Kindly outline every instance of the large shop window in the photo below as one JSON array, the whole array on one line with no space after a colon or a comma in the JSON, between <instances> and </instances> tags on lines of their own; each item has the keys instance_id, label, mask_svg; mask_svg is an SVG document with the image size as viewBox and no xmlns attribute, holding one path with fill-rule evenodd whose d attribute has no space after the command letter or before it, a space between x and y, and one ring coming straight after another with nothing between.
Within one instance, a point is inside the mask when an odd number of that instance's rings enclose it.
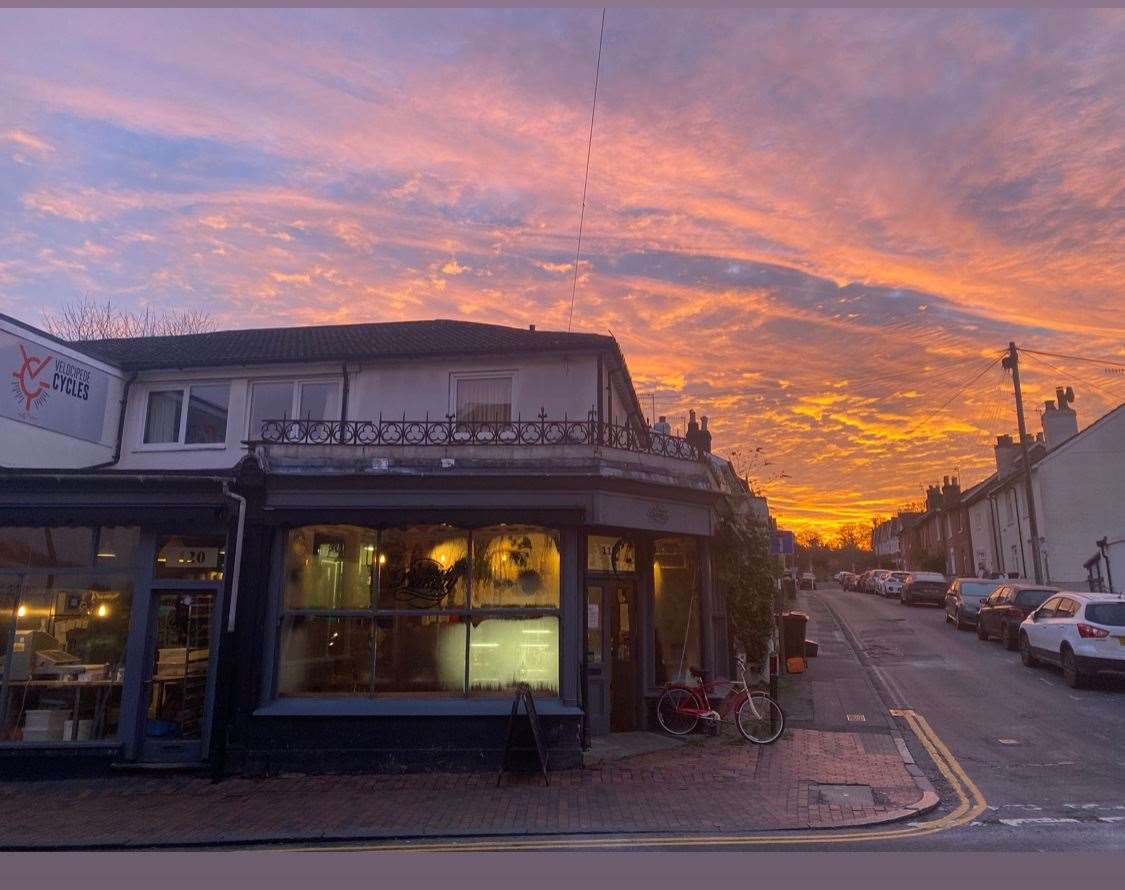
<instances>
[{"instance_id":1,"label":"large shop window","mask_svg":"<svg viewBox=\"0 0 1125 890\"><path fill-rule=\"evenodd\" d=\"M124 663L133 594L131 571L135 563L139 529L128 527L96 528L0 528L0 741L20 743L67 743L111 739L117 736L124 675Z\"/></svg>"},{"instance_id":2,"label":"large shop window","mask_svg":"<svg viewBox=\"0 0 1125 890\"><path fill-rule=\"evenodd\" d=\"M284 572L276 691L279 696L410 698L508 697L517 682L528 682L538 695L558 696L559 683L560 552L558 532L538 527L504 525L469 531L446 525L414 526L379 530L347 525L317 525L293 529L288 533Z\"/></svg>"},{"instance_id":3,"label":"large shop window","mask_svg":"<svg viewBox=\"0 0 1125 890\"><path fill-rule=\"evenodd\" d=\"M655 681L657 685L677 679L686 679L690 668L701 668L700 651L700 619L698 555L696 542L689 538L665 538L656 540L654 559L654 631Z\"/></svg>"},{"instance_id":4,"label":"large shop window","mask_svg":"<svg viewBox=\"0 0 1125 890\"><path fill-rule=\"evenodd\" d=\"M230 384L199 384L149 391L143 439L144 444L216 444L225 443L230 391Z\"/></svg>"}]
</instances>

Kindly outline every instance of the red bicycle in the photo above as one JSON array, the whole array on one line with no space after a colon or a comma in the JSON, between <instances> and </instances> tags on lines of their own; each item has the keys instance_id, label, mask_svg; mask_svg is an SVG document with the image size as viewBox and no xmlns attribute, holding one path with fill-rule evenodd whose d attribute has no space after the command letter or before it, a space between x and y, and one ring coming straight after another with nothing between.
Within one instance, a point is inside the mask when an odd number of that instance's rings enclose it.
<instances>
[{"instance_id":1,"label":"red bicycle","mask_svg":"<svg viewBox=\"0 0 1125 890\"><path fill-rule=\"evenodd\" d=\"M732 717L739 732L746 740L759 744L769 744L777 740L784 730L785 718L781 707L764 691L751 691L747 685L745 659L738 657L739 680L706 683L701 672L693 668L689 670L699 681L694 686L683 683L670 683L665 686L657 705L657 717L660 724L670 734L681 736L690 734L702 720L720 730L723 723ZM720 686L730 687L716 710L711 699L720 693Z\"/></svg>"}]
</instances>

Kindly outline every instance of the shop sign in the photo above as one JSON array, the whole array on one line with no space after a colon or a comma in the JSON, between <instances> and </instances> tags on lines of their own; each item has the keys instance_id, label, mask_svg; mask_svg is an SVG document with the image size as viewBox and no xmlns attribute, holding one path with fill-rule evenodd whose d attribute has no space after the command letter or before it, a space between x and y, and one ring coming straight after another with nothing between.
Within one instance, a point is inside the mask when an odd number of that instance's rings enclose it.
<instances>
[{"instance_id":1,"label":"shop sign","mask_svg":"<svg viewBox=\"0 0 1125 890\"><path fill-rule=\"evenodd\" d=\"M102 436L110 375L102 371L77 361L54 348L0 332L0 368L7 382L8 392L0 395L0 415L32 425L77 438L98 442Z\"/></svg>"},{"instance_id":2,"label":"shop sign","mask_svg":"<svg viewBox=\"0 0 1125 890\"><path fill-rule=\"evenodd\" d=\"M160 554L168 568L186 568L209 569L217 568L219 564L219 547L186 547L170 546L164 548Z\"/></svg>"}]
</instances>

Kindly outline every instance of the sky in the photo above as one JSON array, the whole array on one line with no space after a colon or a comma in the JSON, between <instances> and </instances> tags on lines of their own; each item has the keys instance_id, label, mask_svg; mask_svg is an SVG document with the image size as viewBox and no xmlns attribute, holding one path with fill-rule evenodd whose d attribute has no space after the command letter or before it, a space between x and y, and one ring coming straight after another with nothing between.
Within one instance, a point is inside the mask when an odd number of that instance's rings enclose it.
<instances>
[{"instance_id":1,"label":"sky","mask_svg":"<svg viewBox=\"0 0 1125 890\"><path fill-rule=\"evenodd\" d=\"M682 428L689 407L710 416L715 448L758 482L782 527L826 533L918 501L926 484L957 474L965 487L990 473L994 436L1015 430L1010 378L993 361L1010 340L1041 351L1125 362L1125 12L1118 10L867 11L661 10L611 9L607 12L573 328L617 336L643 402ZM589 9L550 11L0 11L0 310L32 322L84 295L128 308L205 309L220 327L446 318L567 329L601 12ZM1056 384L1072 385L1082 426L1125 400L1125 376L1109 365L1025 355L1023 374L1031 430Z\"/></svg>"}]
</instances>

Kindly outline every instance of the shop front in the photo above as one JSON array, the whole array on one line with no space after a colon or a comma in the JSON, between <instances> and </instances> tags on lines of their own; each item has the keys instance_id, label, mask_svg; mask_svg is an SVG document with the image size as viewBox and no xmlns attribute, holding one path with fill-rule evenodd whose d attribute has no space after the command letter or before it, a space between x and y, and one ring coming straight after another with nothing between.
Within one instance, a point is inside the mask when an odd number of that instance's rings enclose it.
<instances>
[{"instance_id":1,"label":"shop front","mask_svg":"<svg viewBox=\"0 0 1125 890\"><path fill-rule=\"evenodd\" d=\"M223 604L227 533L221 500L203 508L198 500L170 508L93 502L98 498L90 491L91 501L76 496L69 504L35 505L30 494L19 509L0 509L4 522L39 520L35 525L0 524L0 770L19 774L104 768L112 764L167 762L201 764L208 758L213 718L219 613Z\"/></svg>"}]
</instances>

